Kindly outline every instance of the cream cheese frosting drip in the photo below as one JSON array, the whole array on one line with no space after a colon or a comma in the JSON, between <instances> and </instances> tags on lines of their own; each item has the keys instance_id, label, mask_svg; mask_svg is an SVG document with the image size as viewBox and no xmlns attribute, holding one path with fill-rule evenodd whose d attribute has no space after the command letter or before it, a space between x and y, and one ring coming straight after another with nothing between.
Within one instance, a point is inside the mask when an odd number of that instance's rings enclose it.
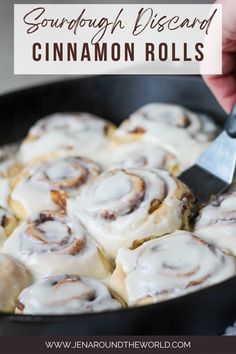
<instances>
[{"instance_id":1,"label":"cream cheese frosting drip","mask_svg":"<svg viewBox=\"0 0 236 354\"><path fill-rule=\"evenodd\" d=\"M0 206L1 206L7 209L9 208L9 204L8 203L11 191L10 186L10 181L6 179L1 179L0 177Z\"/></svg>"},{"instance_id":2,"label":"cream cheese frosting drip","mask_svg":"<svg viewBox=\"0 0 236 354\"><path fill-rule=\"evenodd\" d=\"M173 153L182 162L182 168L185 168L192 164L207 145L207 143L215 137L218 132L216 126L206 115L196 114L182 107L170 104L156 103L152 103L142 107L133 113L116 131L115 136L119 139L125 139L125 136L140 136L145 140L153 142Z\"/></svg>"},{"instance_id":3,"label":"cream cheese frosting drip","mask_svg":"<svg viewBox=\"0 0 236 354\"><path fill-rule=\"evenodd\" d=\"M11 178L15 177L19 172L20 172L21 168L20 164L16 161L14 153L15 153L15 148L9 146L5 146L7 147L0 148L0 206L4 208L9 209L9 205L8 202L10 194L10 184Z\"/></svg>"},{"instance_id":4,"label":"cream cheese frosting drip","mask_svg":"<svg viewBox=\"0 0 236 354\"><path fill-rule=\"evenodd\" d=\"M65 272L69 272L73 274L91 275L97 277L105 277L108 271L99 250L92 240L90 240L86 232L79 222L68 217L62 212L42 211L32 216L14 230L14 231L4 244L2 252L10 254L26 264L32 271L36 277Z\"/></svg>"},{"instance_id":5,"label":"cream cheese frosting drip","mask_svg":"<svg viewBox=\"0 0 236 354\"><path fill-rule=\"evenodd\" d=\"M17 221L13 214L11 212L0 206L0 247L5 242L7 237L10 235L13 230L17 225Z\"/></svg>"},{"instance_id":6,"label":"cream cheese frosting drip","mask_svg":"<svg viewBox=\"0 0 236 354\"><path fill-rule=\"evenodd\" d=\"M116 169L102 174L93 182L86 186L81 192L75 200L69 200L67 209L69 214L74 215L79 218L82 223L110 257L115 257L118 248L122 246L131 246L135 240L143 240L150 237L159 236L172 231L182 226L183 220L183 214L188 208L189 202L192 198L191 194L185 186L165 172L160 170L130 169Z\"/></svg>"},{"instance_id":7,"label":"cream cheese frosting drip","mask_svg":"<svg viewBox=\"0 0 236 354\"><path fill-rule=\"evenodd\" d=\"M113 310L121 308L120 304L112 298L107 288L103 283L91 278L74 275L58 275L42 279L23 291L18 298L17 311L26 314L64 314L97 312L109 310Z\"/></svg>"},{"instance_id":8,"label":"cream cheese frosting drip","mask_svg":"<svg viewBox=\"0 0 236 354\"><path fill-rule=\"evenodd\" d=\"M134 250L120 249L116 261L117 266L120 265L123 272L127 299L129 305L134 305L140 302L150 299L154 302L156 302L175 297L223 281L231 276L235 275L235 261L229 256L224 255L220 250L200 239L196 236L188 232L180 231L176 231L175 233L156 239L146 242L141 246ZM114 279L114 288L116 289L117 285Z\"/></svg>"},{"instance_id":9,"label":"cream cheese frosting drip","mask_svg":"<svg viewBox=\"0 0 236 354\"><path fill-rule=\"evenodd\" d=\"M7 146L4 148L0 148L0 179L7 179L13 177L20 171L20 167L19 163L17 163L15 156L15 149Z\"/></svg>"},{"instance_id":10,"label":"cream cheese frosting drip","mask_svg":"<svg viewBox=\"0 0 236 354\"><path fill-rule=\"evenodd\" d=\"M57 210L59 207L64 208L68 197L76 195L81 187L85 184L95 179L100 172L100 168L94 163L88 159L77 156L68 156L57 159L39 163L26 168L22 175L19 179L11 195L12 205L13 209L17 209L14 203L14 200L21 205L25 211L26 216L32 214L30 213L46 209Z\"/></svg>"},{"instance_id":11,"label":"cream cheese frosting drip","mask_svg":"<svg viewBox=\"0 0 236 354\"><path fill-rule=\"evenodd\" d=\"M167 170L171 172L175 172L179 169L178 162L175 156L166 150L154 144L143 141L133 142L120 144L111 150L111 159L108 158L107 167L108 168L155 168Z\"/></svg>"},{"instance_id":12,"label":"cream cheese frosting drip","mask_svg":"<svg viewBox=\"0 0 236 354\"><path fill-rule=\"evenodd\" d=\"M236 191L228 192L219 196L208 205L202 209L198 218L195 225L195 233L199 235L203 238L214 244L226 252L232 254L236 257Z\"/></svg>"},{"instance_id":13,"label":"cream cheese frosting drip","mask_svg":"<svg viewBox=\"0 0 236 354\"><path fill-rule=\"evenodd\" d=\"M12 257L0 253L0 284L1 282L0 291L0 311L14 311L16 304L16 300L18 296L23 289L27 287L31 284L32 280L31 276L29 272L24 266L24 265L19 262Z\"/></svg>"},{"instance_id":14,"label":"cream cheese frosting drip","mask_svg":"<svg viewBox=\"0 0 236 354\"><path fill-rule=\"evenodd\" d=\"M109 128L109 123L100 118L88 113L57 113L44 118L39 121L30 129L28 137L23 143L20 148L18 156L23 163L27 163L37 157L47 155L56 151L62 151L69 154L74 153L78 153L83 156L90 157L96 152L96 149L103 148L107 143L106 139Z\"/></svg>"}]
</instances>

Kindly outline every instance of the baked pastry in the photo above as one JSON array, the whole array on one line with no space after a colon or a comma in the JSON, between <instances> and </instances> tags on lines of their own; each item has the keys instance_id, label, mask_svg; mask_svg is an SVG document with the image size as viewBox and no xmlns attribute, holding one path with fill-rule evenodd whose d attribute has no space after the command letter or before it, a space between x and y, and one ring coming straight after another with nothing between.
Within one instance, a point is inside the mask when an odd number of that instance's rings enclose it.
<instances>
[{"instance_id":1,"label":"baked pastry","mask_svg":"<svg viewBox=\"0 0 236 354\"><path fill-rule=\"evenodd\" d=\"M65 273L74 274L78 274L90 276L97 278L102 278L108 275L110 270L110 266L108 262L104 257L100 249L88 236L86 231L77 220L70 218L62 212L43 211L33 215L14 230L10 237L5 242L2 249L3 253L10 254L24 263L36 278L49 275Z\"/></svg>"},{"instance_id":2,"label":"baked pastry","mask_svg":"<svg viewBox=\"0 0 236 354\"><path fill-rule=\"evenodd\" d=\"M9 205L8 203L11 189L10 187L10 183L11 179L18 175L20 172L22 168L22 166L16 161L14 153L15 153L15 149L11 149L10 147L3 147L5 148L0 148L0 206L4 208L9 209Z\"/></svg>"},{"instance_id":3,"label":"baked pastry","mask_svg":"<svg viewBox=\"0 0 236 354\"><path fill-rule=\"evenodd\" d=\"M146 168L150 169L154 168L166 170L176 175L180 169L179 163L176 157L171 153L157 145L149 142L143 141L133 141L126 143L117 144L110 149L108 155L103 164L106 169L123 168Z\"/></svg>"},{"instance_id":4,"label":"baked pastry","mask_svg":"<svg viewBox=\"0 0 236 354\"><path fill-rule=\"evenodd\" d=\"M21 162L26 163L39 157L47 155L54 152L62 152L65 154L79 154L80 156L91 157L99 150L106 146L107 138L113 129L113 124L89 113L55 113L40 120L31 128L27 137L20 146L18 157Z\"/></svg>"},{"instance_id":5,"label":"baked pastry","mask_svg":"<svg viewBox=\"0 0 236 354\"><path fill-rule=\"evenodd\" d=\"M68 201L68 213L73 215L78 218L92 236L102 247L107 256L115 259L118 247L134 247L148 239L166 234L180 228L188 228L188 218L193 200L193 196L186 186L167 172L155 169L116 169L102 174L93 182L84 187L76 199Z\"/></svg>"},{"instance_id":6,"label":"baked pastry","mask_svg":"<svg viewBox=\"0 0 236 354\"><path fill-rule=\"evenodd\" d=\"M68 156L66 157L61 157L54 160L44 161L27 166L14 182L14 186L9 203L14 212L20 219L24 219L34 212L42 210L55 210L64 209L66 205L66 200L68 197L75 196L83 185L95 179L100 172L100 167L88 159L77 156Z\"/></svg>"},{"instance_id":7,"label":"baked pastry","mask_svg":"<svg viewBox=\"0 0 236 354\"><path fill-rule=\"evenodd\" d=\"M107 287L101 282L91 278L74 275L57 275L41 279L21 293L18 299L16 309L16 313L29 314L65 314L88 313L120 309L121 307L118 301L112 298Z\"/></svg>"},{"instance_id":8,"label":"baked pastry","mask_svg":"<svg viewBox=\"0 0 236 354\"><path fill-rule=\"evenodd\" d=\"M17 221L14 215L9 211L1 207L0 208L0 247L4 243L6 239L12 232L17 225Z\"/></svg>"},{"instance_id":9,"label":"baked pastry","mask_svg":"<svg viewBox=\"0 0 236 354\"><path fill-rule=\"evenodd\" d=\"M13 156L14 149L13 152L8 148L8 150L6 146L6 148L0 148L0 178L3 179L1 178L7 179L15 177L21 170L22 167L20 163L17 162L14 155Z\"/></svg>"},{"instance_id":10,"label":"baked pastry","mask_svg":"<svg viewBox=\"0 0 236 354\"><path fill-rule=\"evenodd\" d=\"M124 121L114 134L114 141L120 142L144 139L155 143L174 154L181 163L183 169L190 166L204 149L206 148L208 142L216 136L218 130L215 124L211 121L209 117L200 114L196 114L180 106L170 104L156 103L151 103L142 107L133 113L131 115L128 120Z\"/></svg>"},{"instance_id":11,"label":"baked pastry","mask_svg":"<svg viewBox=\"0 0 236 354\"><path fill-rule=\"evenodd\" d=\"M19 262L12 257L4 254L0 254L0 282L1 286L0 287L0 311L9 312L14 312L16 304L16 301L18 296L22 290L30 285L32 281L32 278L28 270Z\"/></svg>"},{"instance_id":12,"label":"baked pastry","mask_svg":"<svg viewBox=\"0 0 236 354\"><path fill-rule=\"evenodd\" d=\"M215 198L205 207L201 210L198 218L195 224L195 233L204 239L220 248L225 252L236 256L236 191L231 191L233 188L231 190Z\"/></svg>"},{"instance_id":13,"label":"baked pastry","mask_svg":"<svg viewBox=\"0 0 236 354\"><path fill-rule=\"evenodd\" d=\"M9 180L4 178L0 178L0 206L8 210L9 210L9 200L11 192L10 182Z\"/></svg>"},{"instance_id":14,"label":"baked pastry","mask_svg":"<svg viewBox=\"0 0 236 354\"><path fill-rule=\"evenodd\" d=\"M235 275L235 262L233 258L224 254L222 251L202 240L192 233L184 231L175 231L177 232L147 242L134 250L120 249L116 261L116 268L111 279L111 288L115 290L130 306L141 305L165 300L180 296L220 282L230 277Z\"/></svg>"}]
</instances>

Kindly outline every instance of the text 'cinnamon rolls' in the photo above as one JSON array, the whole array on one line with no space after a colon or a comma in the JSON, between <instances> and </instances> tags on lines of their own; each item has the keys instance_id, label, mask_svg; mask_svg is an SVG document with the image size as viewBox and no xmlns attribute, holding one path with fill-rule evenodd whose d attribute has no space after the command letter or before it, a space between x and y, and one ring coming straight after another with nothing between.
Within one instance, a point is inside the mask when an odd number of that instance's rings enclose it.
<instances>
[{"instance_id":1,"label":"text 'cinnamon rolls'","mask_svg":"<svg viewBox=\"0 0 236 354\"><path fill-rule=\"evenodd\" d=\"M85 187L80 193L75 201L72 200L68 202L68 212L74 214L82 223L93 237L102 247L107 255L114 258L119 247L134 247L138 244L150 238L156 237L173 231L181 227L188 228L188 217L193 199L192 195L186 186L166 172L160 170L130 169L128 170L118 169L101 174L96 180Z\"/></svg>"},{"instance_id":2,"label":"text 'cinnamon rolls'","mask_svg":"<svg viewBox=\"0 0 236 354\"><path fill-rule=\"evenodd\" d=\"M29 314L60 314L87 313L114 310L121 308L119 302L112 298L108 290L104 284L96 280L91 278L72 275L59 275L46 278L43 278L22 292L19 297L17 302L16 313Z\"/></svg>"},{"instance_id":3,"label":"text 'cinnamon rolls'","mask_svg":"<svg viewBox=\"0 0 236 354\"><path fill-rule=\"evenodd\" d=\"M202 240L193 234L183 231L176 231L175 233L152 240L145 243L141 246L134 250L120 249L116 261L116 269L113 274L111 282L111 287L120 294L129 305L139 305L162 301L215 284L235 275L235 262L233 258L225 255L222 251Z\"/></svg>"},{"instance_id":4,"label":"text 'cinnamon rolls'","mask_svg":"<svg viewBox=\"0 0 236 354\"><path fill-rule=\"evenodd\" d=\"M12 234L3 245L3 252L10 254L21 261L31 270L35 277L45 276L53 274L65 273L86 275L98 278L106 277L110 269L109 264L98 247L95 245L94 241L89 238L85 230L78 221L68 217L62 212L43 211L33 215L14 230Z\"/></svg>"}]
</instances>

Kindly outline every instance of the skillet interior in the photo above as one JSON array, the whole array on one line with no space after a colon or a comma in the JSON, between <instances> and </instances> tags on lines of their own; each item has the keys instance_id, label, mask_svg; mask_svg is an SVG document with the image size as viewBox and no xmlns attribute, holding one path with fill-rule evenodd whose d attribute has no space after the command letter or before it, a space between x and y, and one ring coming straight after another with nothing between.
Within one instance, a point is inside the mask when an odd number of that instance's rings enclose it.
<instances>
[{"instance_id":1,"label":"skillet interior","mask_svg":"<svg viewBox=\"0 0 236 354\"><path fill-rule=\"evenodd\" d=\"M208 113L219 123L223 122L225 115L201 79L197 77L165 76L102 76L79 79L44 85L8 94L0 97L0 140L2 144L16 141L24 137L27 131L36 120L47 114L59 111L87 111L99 115L118 124L137 108L149 102L159 101L180 104L194 110ZM224 332L225 327L233 322L236 318L236 278L232 278L220 284L189 295L161 303L132 309L106 313L83 315L49 316L20 316L0 314L0 335L48 335L131 334L177 334L181 335L192 334L219 334Z\"/></svg>"}]
</instances>

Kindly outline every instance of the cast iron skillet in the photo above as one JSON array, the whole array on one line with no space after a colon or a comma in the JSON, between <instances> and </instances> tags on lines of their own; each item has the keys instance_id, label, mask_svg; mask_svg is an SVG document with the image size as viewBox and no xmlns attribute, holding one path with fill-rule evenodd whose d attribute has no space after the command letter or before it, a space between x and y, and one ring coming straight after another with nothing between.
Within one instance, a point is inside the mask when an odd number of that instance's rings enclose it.
<instances>
[{"instance_id":1,"label":"cast iron skillet","mask_svg":"<svg viewBox=\"0 0 236 354\"><path fill-rule=\"evenodd\" d=\"M73 80L39 86L5 95L0 98L0 139L1 143L13 142L23 137L35 121L46 114L59 111L87 111L109 119L118 124L133 111L140 106L152 101L169 102L185 105L191 109L209 113L219 122L223 122L224 114L209 91L201 80L195 77L137 76L101 76ZM111 334L116 335L127 334L210 335L223 333L226 326L232 324L236 318L236 277L215 286L172 300L152 305L120 311L94 314L55 316L19 316L4 314L0 314L0 335L88 335Z\"/></svg>"}]
</instances>

